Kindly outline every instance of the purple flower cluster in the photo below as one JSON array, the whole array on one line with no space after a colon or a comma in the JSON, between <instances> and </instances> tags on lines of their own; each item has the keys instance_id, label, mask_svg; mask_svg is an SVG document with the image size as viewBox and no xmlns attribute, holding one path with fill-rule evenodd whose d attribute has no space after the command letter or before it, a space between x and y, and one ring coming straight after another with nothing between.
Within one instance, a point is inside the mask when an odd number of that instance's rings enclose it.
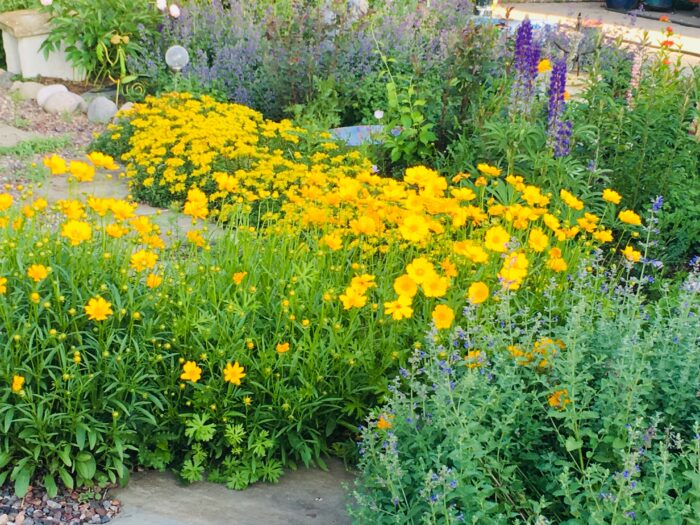
<instances>
[{"instance_id":1,"label":"purple flower cluster","mask_svg":"<svg viewBox=\"0 0 700 525\"><path fill-rule=\"evenodd\" d=\"M539 43L533 38L533 30L531 22L526 18L517 29L513 65L515 77L512 93L512 103L511 110L517 112L528 112L531 106L535 91L535 85L538 73L538 66L541 52Z\"/></svg>"},{"instance_id":2,"label":"purple flower cluster","mask_svg":"<svg viewBox=\"0 0 700 525\"><path fill-rule=\"evenodd\" d=\"M346 8L346 2L319 2L314 8L294 2L288 11L272 5L262 10L256 3L243 0L187 2L179 19L167 19L155 35L144 35L140 44L145 53L130 62L129 69L135 73L152 79L151 84L158 89L172 89L167 80L171 77L163 58L166 49L175 43L184 46L190 53L191 63L182 73L182 84L191 91L213 93L234 102L243 103L263 112L266 117L278 119L286 115L286 108L296 104L304 104L316 97L320 80L329 82L344 107L340 111L350 112L359 107L375 109L381 107L383 90L375 89L376 81L382 78L384 65L378 50L394 61L401 74L426 75L445 64L471 13L470 0L436 0L432 10L420 5L409 9L399 0L386 0L381 9L381 15L364 16ZM348 118L356 123L363 117L351 114Z\"/></svg>"},{"instance_id":3,"label":"purple flower cluster","mask_svg":"<svg viewBox=\"0 0 700 525\"><path fill-rule=\"evenodd\" d=\"M565 157L570 151L570 141L572 130L572 124L570 120L564 120L563 115L565 108L566 74L567 70L565 59L560 59L555 62L552 68L549 91L548 92L549 99L548 104L548 136L550 145L553 150L555 158Z\"/></svg>"}]
</instances>

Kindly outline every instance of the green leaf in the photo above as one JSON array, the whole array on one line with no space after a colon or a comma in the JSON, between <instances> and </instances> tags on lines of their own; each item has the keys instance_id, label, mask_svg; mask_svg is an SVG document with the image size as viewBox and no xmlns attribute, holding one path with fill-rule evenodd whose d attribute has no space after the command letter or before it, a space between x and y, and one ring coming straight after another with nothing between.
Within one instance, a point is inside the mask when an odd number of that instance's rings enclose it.
<instances>
[{"instance_id":1,"label":"green leaf","mask_svg":"<svg viewBox=\"0 0 700 525\"><path fill-rule=\"evenodd\" d=\"M92 454L88 452L84 451L77 455L75 465L77 474L82 478L86 480L92 480L96 473L96 462Z\"/></svg>"},{"instance_id":2,"label":"green leaf","mask_svg":"<svg viewBox=\"0 0 700 525\"><path fill-rule=\"evenodd\" d=\"M5 450L5 452L0 453L0 469L1 469L7 465L10 461L11 460L11 456L9 452Z\"/></svg>"},{"instance_id":3,"label":"green leaf","mask_svg":"<svg viewBox=\"0 0 700 525\"><path fill-rule=\"evenodd\" d=\"M82 450L85 448L85 440L86 436L85 429L84 425L80 424L79 424L76 430L76 443L79 449Z\"/></svg>"},{"instance_id":4,"label":"green leaf","mask_svg":"<svg viewBox=\"0 0 700 525\"><path fill-rule=\"evenodd\" d=\"M69 467L72 466L72 461L70 457L70 445L66 445L63 449L59 449L57 450L57 454L64 464Z\"/></svg>"},{"instance_id":5,"label":"green leaf","mask_svg":"<svg viewBox=\"0 0 700 525\"><path fill-rule=\"evenodd\" d=\"M571 436L567 438L565 445L566 451L571 452L577 450L581 448L583 444L581 440L577 440L572 436Z\"/></svg>"},{"instance_id":6,"label":"green leaf","mask_svg":"<svg viewBox=\"0 0 700 525\"><path fill-rule=\"evenodd\" d=\"M4 419L4 433L6 434L8 433L13 420L14 414L14 408L12 407L6 411Z\"/></svg>"},{"instance_id":7,"label":"green leaf","mask_svg":"<svg viewBox=\"0 0 700 525\"><path fill-rule=\"evenodd\" d=\"M58 472L61 479L63 483L68 489L72 490L74 487L74 482L73 478L66 468L60 468Z\"/></svg>"},{"instance_id":8,"label":"green leaf","mask_svg":"<svg viewBox=\"0 0 700 525\"><path fill-rule=\"evenodd\" d=\"M44 487L47 491L47 495L51 498L55 497L58 493L58 487L54 478L54 477L49 474L45 474L43 481Z\"/></svg>"},{"instance_id":9,"label":"green leaf","mask_svg":"<svg viewBox=\"0 0 700 525\"><path fill-rule=\"evenodd\" d=\"M15 477L14 482L15 495L20 498L23 498L27 493L33 471L33 469L26 465L21 469L20 469Z\"/></svg>"}]
</instances>

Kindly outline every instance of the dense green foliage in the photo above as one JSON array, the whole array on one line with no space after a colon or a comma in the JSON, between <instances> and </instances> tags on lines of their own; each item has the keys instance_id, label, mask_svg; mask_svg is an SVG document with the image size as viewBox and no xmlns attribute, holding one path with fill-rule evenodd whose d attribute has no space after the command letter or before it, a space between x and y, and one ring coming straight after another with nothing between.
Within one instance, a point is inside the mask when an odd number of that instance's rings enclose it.
<instances>
[{"instance_id":1,"label":"dense green foliage","mask_svg":"<svg viewBox=\"0 0 700 525\"><path fill-rule=\"evenodd\" d=\"M635 279L620 282L601 275L596 265L592 273L582 269L572 291L566 294L568 313L560 320L519 308L506 296L497 312L468 307L456 330L447 339L435 336L425 352L418 352L394 384L394 395L362 431L360 476L355 493L357 504L352 511L357 523L581 523L697 523L700 518L700 424L697 395L700 388L700 327L699 274L694 272L682 286L664 289L657 300L649 301Z\"/></svg>"}]
</instances>

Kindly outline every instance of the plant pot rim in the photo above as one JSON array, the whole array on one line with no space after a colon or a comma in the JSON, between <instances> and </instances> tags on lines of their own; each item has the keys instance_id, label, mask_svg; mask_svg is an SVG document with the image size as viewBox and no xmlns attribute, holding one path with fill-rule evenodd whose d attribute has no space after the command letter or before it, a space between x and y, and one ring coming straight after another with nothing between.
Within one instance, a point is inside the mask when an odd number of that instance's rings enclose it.
<instances>
[{"instance_id":1,"label":"plant pot rim","mask_svg":"<svg viewBox=\"0 0 700 525\"><path fill-rule=\"evenodd\" d=\"M19 39L29 37L49 34L51 30L49 14L35 9L25 9L23 10L9 11L0 14L0 30L7 32L12 36Z\"/></svg>"}]
</instances>

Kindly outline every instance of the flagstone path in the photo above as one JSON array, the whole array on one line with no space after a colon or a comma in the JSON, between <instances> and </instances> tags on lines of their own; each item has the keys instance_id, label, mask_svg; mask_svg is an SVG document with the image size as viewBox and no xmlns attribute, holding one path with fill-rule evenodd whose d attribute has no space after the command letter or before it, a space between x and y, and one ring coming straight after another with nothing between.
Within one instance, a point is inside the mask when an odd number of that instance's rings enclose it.
<instances>
[{"instance_id":1,"label":"flagstone path","mask_svg":"<svg viewBox=\"0 0 700 525\"><path fill-rule=\"evenodd\" d=\"M126 488L111 491L110 497L119 499L122 504L122 513L113 520L114 525L348 525L350 521L346 509L348 499L346 487L352 486L353 475L337 460L328 460L329 470L305 469L286 473L277 484L258 483L242 491L233 491L221 485L204 482L181 486L172 474L153 472L134 473Z\"/></svg>"}]
</instances>

